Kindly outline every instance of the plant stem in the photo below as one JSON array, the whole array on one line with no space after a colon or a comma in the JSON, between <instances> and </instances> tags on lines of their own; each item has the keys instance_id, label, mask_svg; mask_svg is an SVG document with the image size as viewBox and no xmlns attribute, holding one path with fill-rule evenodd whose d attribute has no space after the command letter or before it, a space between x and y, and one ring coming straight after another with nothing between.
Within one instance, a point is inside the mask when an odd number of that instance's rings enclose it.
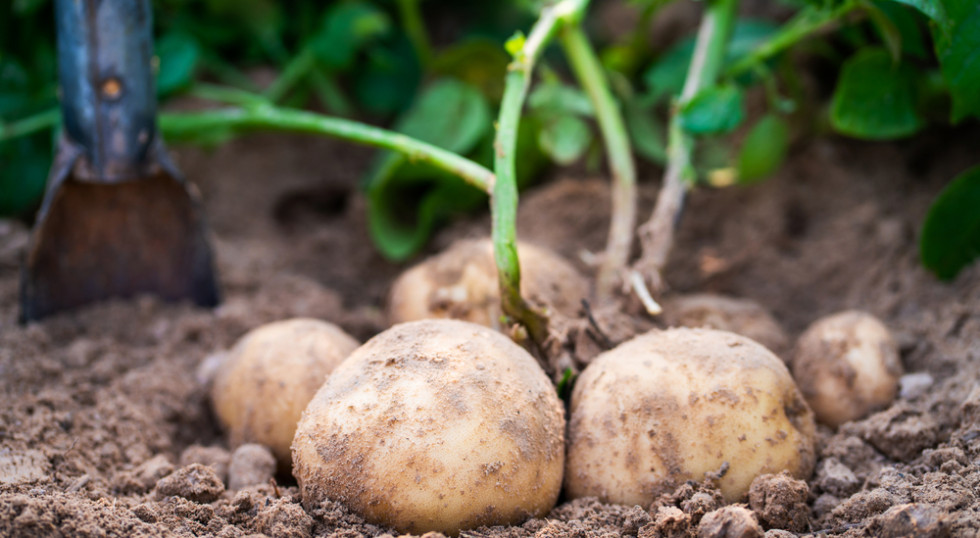
<instances>
[{"instance_id":1,"label":"plant stem","mask_svg":"<svg viewBox=\"0 0 980 538\"><path fill-rule=\"evenodd\" d=\"M264 95L271 103L277 103L281 101L291 89L303 79L315 67L316 61L315 55L310 48L304 48L301 52L287 63L278 76L264 91Z\"/></svg>"},{"instance_id":2,"label":"plant stem","mask_svg":"<svg viewBox=\"0 0 980 538\"><path fill-rule=\"evenodd\" d=\"M313 84L324 106L329 113L348 117L352 112L353 108L333 78L319 68L315 54L310 47L306 47L296 56L286 64L281 73L264 92L264 96L272 103L278 103L298 84L307 77L311 78Z\"/></svg>"},{"instance_id":3,"label":"plant stem","mask_svg":"<svg viewBox=\"0 0 980 538\"><path fill-rule=\"evenodd\" d=\"M193 86L188 90L189 95L202 99L232 105L244 107L248 107L270 105L271 103L265 96L236 88L199 82Z\"/></svg>"},{"instance_id":4,"label":"plant stem","mask_svg":"<svg viewBox=\"0 0 980 538\"><path fill-rule=\"evenodd\" d=\"M508 68L502 102L497 122L497 131L494 144L495 153L494 168L497 180L491 194L492 234L503 313L527 328L531 340L542 350L548 337L548 317L529 306L520 293L520 270L517 252L516 229L517 199L515 155L519 122L529 87L534 64L562 24L579 22L588 0L562 0L556 4L543 7L539 18Z\"/></svg>"},{"instance_id":5,"label":"plant stem","mask_svg":"<svg viewBox=\"0 0 980 538\"><path fill-rule=\"evenodd\" d=\"M695 179L692 161L692 153L695 145L694 140L683 128L680 123L679 111L702 90L714 84L719 76L727 47L734 25L736 0L713 0L707 8L700 25L690 66L681 95L673 107L668 136L668 162L662 186L653 212L649 220L639 230L642 252L641 257L634 266L634 270L647 278L640 282L646 282L658 293L664 290L663 272L672 246L676 224L683 207L687 191ZM654 308L652 312L649 303L647 307L650 314L660 313Z\"/></svg>"},{"instance_id":6,"label":"plant stem","mask_svg":"<svg viewBox=\"0 0 980 538\"><path fill-rule=\"evenodd\" d=\"M430 42L419 7L421 0L398 0L397 2L402 24L407 36L415 51L423 70L427 70L431 64L433 56L433 51Z\"/></svg>"},{"instance_id":7,"label":"plant stem","mask_svg":"<svg viewBox=\"0 0 980 538\"><path fill-rule=\"evenodd\" d=\"M466 158L441 148L399 133L350 120L330 117L307 111L281 108L270 105L257 105L245 108L234 108L185 113L166 113L159 116L159 127L166 139L192 139L211 132L285 131L327 136L404 153L409 159L428 163L460 177L472 185L486 192L491 192L495 182L494 174L486 168Z\"/></svg>"},{"instance_id":8,"label":"plant stem","mask_svg":"<svg viewBox=\"0 0 980 538\"><path fill-rule=\"evenodd\" d=\"M258 91L256 84L246 75L237 68L226 61L217 55L205 49L201 54L201 60L202 67L224 85L235 86L248 91Z\"/></svg>"},{"instance_id":9,"label":"plant stem","mask_svg":"<svg viewBox=\"0 0 980 538\"><path fill-rule=\"evenodd\" d=\"M564 50L579 81L592 101L599 127L602 133L613 179L611 219L606 248L597 276L596 296L600 303L611 299L616 289L624 283L636 221L636 171L631 152L630 140L618 105L610 90L599 60L580 25L566 25L561 33L560 37Z\"/></svg>"},{"instance_id":10,"label":"plant stem","mask_svg":"<svg viewBox=\"0 0 980 538\"><path fill-rule=\"evenodd\" d=\"M49 129L59 124L61 117L61 111L57 108L53 108L20 120L9 123L0 122L0 141L2 141L32 134L41 131Z\"/></svg>"},{"instance_id":11,"label":"plant stem","mask_svg":"<svg viewBox=\"0 0 980 538\"><path fill-rule=\"evenodd\" d=\"M727 69L725 75L732 78L754 71L755 67L796 44L804 39L836 22L859 7L860 3L855 0L849 0L832 9L808 6L800 11L777 31L777 33Z\"/></svg>"}]
</instances>

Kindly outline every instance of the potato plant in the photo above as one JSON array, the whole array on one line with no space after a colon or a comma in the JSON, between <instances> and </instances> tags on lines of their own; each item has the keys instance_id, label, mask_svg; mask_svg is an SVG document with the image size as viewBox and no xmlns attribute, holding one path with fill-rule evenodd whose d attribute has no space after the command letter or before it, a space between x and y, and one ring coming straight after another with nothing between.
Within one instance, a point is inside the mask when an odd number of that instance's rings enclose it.
<instances>
[{"instance_id":1,"label":"potato plant","mask_svg":"<svg viewBox=\"0 0 980 538\"><path fill-rule=\"evenodd\" d=\"M364 181L370 232L382 255L400 262L416 254L439 224L459 211L490 205L491 239L478 264L457 263L462 276L480 274L480 300L494 304L476 320L505 328L532 354L485 327L445 320L399 324L362 346L321 385L327 369L304 376L278 376L294 357L248 350L254 334L235 353L242 361L271 362L267 374L287 387L316 384L317 394L304 412L289 452L306 506L337 498L368 519L407 532L454 531L482 524L508 524L548 512L558 498L565 464L561 405L547 377L570 377L558 355L567 351L557 322L593 305L621 312L637 301L649 315L659 314L667 284L663 277L687 193L700 183L717 187L755 182L777 170L795 130L808 128L802 110L820 108L792 89L793 53L819 42L844 51L826 120L838 134L874 140L909 137L932 122L955 123L980 116L980 76L975 51L980 15L973 0L796 0L794 15L780 25L737 19L738 0L706 0L696 34L661 52L645 47L644 33L665 0L636 0L638 28L624 39L598 50L587 33L589 1L488 2L485 10L517 10L522 29L437 50L428 36L419 0L402 0L394 7L361 0L328 4L301 2L307 17L286 17L282 2L210 2L206 16L191 17L174 2L162 2L158 82L162 96L186 95L214 103L216 107L162 114L159 129L169 140L212 144L252 131L296 132L337 138L382 149ZM725 332L680 329L642 336L604 354L584 371L572 395L566 491L571 497L595 495L612 502L649 504L652 495L685 481L714 477L729 502L743 498L754 476L786 470L805 478L814 464L812 415L781 361L756 342ZM537 270L517 240L518 187L530 182L546 161L563 164L604 154L612 183L610 234L595 269L594 286L577 282L573 272L552 259ZM36 205L57 114L49 47L21 47L2 40L0 74L1 213L25 216ZM951 278L980 253L980 168L963 172L937 199L923 225L922 261L941 278ZM286 461L284 443L301 403L289 402L290 418L261 417L254 402L225 402L230 390L251 384L250 397L270 387L228 372L215 383L214 405L234 441L261 440ZM865 369L887 374L881 391L831 398L848 404L824 414L820 387L802 391L828 425L853 419L883 404L894 394L894 356L851 364L860 380ZM647 220L638 226L635 154L665 169L656 205ZM46 9L44 1L7 3L0 19L0 38L30 31ZM238 61L269 60L278 67L276 78L263 88L222 57L244 42ZM744 100L753 87L764 93L766 108L760 117L748 117ZM804 378L824 379L811 369L806 337L794 364ZM536 302L538 275L551 271L562 282L544 288L555 297ZM454 285L424 295L426 308L459 291ZM405 313L397 289L392 309L398 320L417 316ZM748 132L737 149L727 137L740 127ZM225 17L238 17L230 32L220 32ZM409 293L424 293L426 283L406 285ZM338 343L335 360L354 345ZM277 432L272 439L253 438L265 430ZM314 101L325 113L302 108ZM464 494L439 498L444 489ZM438 461L436 449L453 456Z\"/></svg>"}]
</instances>

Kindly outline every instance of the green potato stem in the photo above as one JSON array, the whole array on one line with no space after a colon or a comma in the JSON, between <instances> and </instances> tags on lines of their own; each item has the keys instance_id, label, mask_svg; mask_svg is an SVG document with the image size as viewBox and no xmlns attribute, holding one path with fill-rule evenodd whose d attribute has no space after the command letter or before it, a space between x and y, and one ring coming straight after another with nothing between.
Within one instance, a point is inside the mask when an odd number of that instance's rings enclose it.
<instances>
[{"instance_id":1,"label":"green potato stem","mask_svg":"<svg viewBox=\"0 0 980 538\"><path fill-rule=\"evenodd\" d=\"M688 73L680 96L674 105L668 130L668 161L661 189L653 212L649 220L640 227L639 233L642 250L641 257L633 266L634 276L632 283L650 315L660 314L660 306L650 299L649 292L643 288L648 285L657 293L665 288L662 275L673 243L675 227L689 189L696 179L692 159L695 142L692 136L684 130L680 123L679 111L702 90L715 84L720 75L727 48L734 26L737 4L737 0L714 0L707 8L700 25ZM646 278L636 278L637 274Z\"/></svg>"},{"instance_id":2,"label":"green potato stem","mask_svg":"<svg viewBox=\"0 0 980 538\"><path fill-rule=\"evenodd\" d=\"M495 151L494 168L497 178L491 195L492 235L503 313L522 325L539 350L543 350L549 336L547 316L531 307L520 294L520 269L517 252L516 219L518 198L515 159L518 128L524 103L526 99L534 66L545 48L563 25L575 25L581 18L588 4L588 0L564 0L541 9L541 14L509 65L498 121L494 147Z\"/></svg>"},{"instance_id":3,"label":"green potato stem","mask_svg":"<svg viewBox=\"0 0 980 538\"><path fill-rule=\"evenodd\" d=\"M597 274L596 295L599 303L611 300L617 288L624 284L636 221L636 170L631 151L629 136L619 107L609 88L608 82L598 58L580 24L569 24L564 27L560 35L561 43L579 82L590 98L604 142L613 180L611 218L606 250Z\"/></svg>"},{"instance_id":4,"label":"green potato stem","mask_svg":"<svg viewBox=\"0 0 980 538\"><path fill-rule=\"evenodd\" d=\"M277 107L265 104L257 104L252 106L185 113L173 113L161 114L159 121L161 131L167 139L190 138L208 132L286 131L327 136L400 152L406 155L409 159L428 163L457 176L485 192L489 192L494 184L494 174L486 168L466 158L441 148L402 134L355 121L330 117L307 111Z\"/></svg>"}]
</instances>

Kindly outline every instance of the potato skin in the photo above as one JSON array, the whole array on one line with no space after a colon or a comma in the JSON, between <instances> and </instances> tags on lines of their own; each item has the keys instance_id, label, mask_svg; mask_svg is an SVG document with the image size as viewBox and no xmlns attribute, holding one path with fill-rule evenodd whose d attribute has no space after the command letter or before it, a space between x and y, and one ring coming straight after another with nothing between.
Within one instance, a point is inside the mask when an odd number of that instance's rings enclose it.
<instances>
[{"instance_id":1,"label":"potato skin","mask_svg":"<svg viewBox=\"0 0 980 538\"><path fill-rule=\"evenodd\" d=\"M704 328L728 331L745 336L763 345L788 363L789 340L784 330L772 315L763 307L754 301L711 294L693 294L674 297L665 303L665 320L668 325L695 328Z\"/></svg>"},{"instance_id":2,"label":"potato skin","mask_svg":"<svg viewBox=\"0 0 980 538\"><path fill-rule=\"evenodd\" d=\"M899 357L897 346L886 326L870 314L852 310L825 317L813 323L799 338L792 363L793 374L819 422L835 427L846 422L862 418L874 411L888 406L895 397L903 370Z\"/></svg>"},{"instance_id":3,"label":"potato skin","mask_svg":"<svg viewBox=\"0 0 980 538\"><path fill-rule=\"evenodd\" d=\"M565 480L566 494L572 498L595 496L606 502L648 506L658 494L669 492L687 480L701 481L707 473L717 472L727 462L730 466L718 484L727 502L744 499L755 476L787 470L795 477L807 478L815 465L814 418L783 363L763 346L743 336L716 330L679 328L646 333L600 355L582 372L572 393L569 427L569 443Z\"/></svg>"},{"instance_id":4,"label":"potato skin","mask_svg":"<svg viewBox=\"0 0 980 538\"><path fill-rule=\"evenodd\" d=\"M491 239L459 240L443 252L407 270L395 282L389 296L389 320L393 324L424 319L443 318L459 319L498 329L501 313L497 273ZM543 306L571 317L579 311L582 299L587 297L589 288L586 280L564 259L547 249L524 243L518 243L518 253L522 274L521 285L522 295L533 304Z\"/></svg>"},{"instance_id":5,"label":"potato skin","mask_svg":"<svg viewBox=\"0 0 980 538\"><path fill-rule=\"evenodd\" d=\"M310 509L328 498L342 503L371 522L418 535L431 530L450 534L481 525L514 524L529 516L542 516L554 506L560 490L564 463L564 419L562 405L552 384L532 357L502 334L482 326L454 320L427 320L397 325L371 339L337 368L312 400L298 426L293 444L293 473L298 482L304 504Z\"/></svg>"},{"instance_id":6,"label":"potato skin","mask_svg":"<svg viewBox=\"0 0 980 538\"><path fill-rule=\"evenodd\" d=\"M290 445L302 411L333 369L358 347L358 342L333 324L315 319L297 318L267 324L252 330L238 341L219 368L211 389L211 398L214 411L233 447L252 442L271 448L281 470L288 471L291 460Z\"/></svg>"}]
</instances>

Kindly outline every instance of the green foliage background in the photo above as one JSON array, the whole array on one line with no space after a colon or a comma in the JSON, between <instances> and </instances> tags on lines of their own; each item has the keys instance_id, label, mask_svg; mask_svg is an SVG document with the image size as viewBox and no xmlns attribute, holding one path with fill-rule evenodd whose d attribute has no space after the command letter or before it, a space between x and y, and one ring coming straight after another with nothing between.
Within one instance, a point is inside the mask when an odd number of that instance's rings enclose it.
<instances>
[{"instance_id":1,"label":"green foliage background","mask_svg":"<svg viewBox=\"0 0 980 538\"><path fill-rule=\"evenodd\" d=\"M489 165L493 156L493 125L510 56L503 45L515 30L527 29L536 17L537 2L531 0L460 2L443 0L363 0L281 2L272 0L155 0L154 6L159 95L164 100L192 91L203 81L241 89L280 105L323 110L328 114L377 122ZM681 126L700 142L695 160L698 180L718 184L717 177L744 183L758 182L777 171L788 150L791 133L813 132L827 122L838 134L872 141L914 136L930 125L975 121L980 112L980 4L976 0L782 0L797 13L789 21L737 20L720 82L697 95L679 110ZM694 47L693 34L659 51L649 46L649 23L670 0L622 0L636 11L635 27L624 29L614 41L599 43L608 74L621 104L636 155L657 165L666 162L665 124L686 77ZM485 205L485 195L445 174L394 154L380 153L364 179L372 234L381 252L396 261L417 253L434 229L453 214ZM52 0L11 0L0 5L0 136L25 119L56 126L57 89ZM589 99L570 80L561 58L546 56L526 109L519 140L520 181L528 184L548 162L563 165L581 161L596 168L602 152ZM922 236L923 259L940 277L949 278L978 255L980 185L969 171L938 198ZM0 215L29 218L40 201L57 129L39 129L26 136L0 137ZM794 74L801 53L835 65L838 78L829 103L809 103ZM761 85L769 107L761 117L746 116L745 92ZM259 88L248 73L257 66L272 66L280 75L268 88ZM200 138L209 143L221 143L228 133L215 132ZM784 41L793 45L762 57L760 51ZM730 132L747 130L739 145L733 144Z\"/></svg>"}]
</instances>

